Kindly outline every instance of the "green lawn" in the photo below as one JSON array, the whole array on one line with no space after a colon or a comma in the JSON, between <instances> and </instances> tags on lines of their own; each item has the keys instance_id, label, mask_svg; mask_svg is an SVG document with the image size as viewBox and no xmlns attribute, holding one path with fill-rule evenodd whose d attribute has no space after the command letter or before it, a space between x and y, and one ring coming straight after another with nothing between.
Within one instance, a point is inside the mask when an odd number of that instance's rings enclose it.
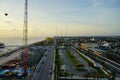
<instances>
[{"instance_id":1,"label":"green lawn","mask_svg":"<svg viewBox=\"0 0 120 80\"><path fill-rule=\"evenodd\" d=\"M75 70L84 70L84 66L80 61L76 59L76 57L71 54L70 51L66 50L66 55L69 60L70 61L72 65Z\"/></svg>"},{"instance_id":2,"label":"green lawn","mask_svg":"<svg viewBox=\"0 0 120 80\"><path fill-rule=\"evenodd\" d=\"M92 62L80 53L79 51L75 50L79 55L79 56L83 59L89 64L94 63Z\"/></svg>"}]
</instances>

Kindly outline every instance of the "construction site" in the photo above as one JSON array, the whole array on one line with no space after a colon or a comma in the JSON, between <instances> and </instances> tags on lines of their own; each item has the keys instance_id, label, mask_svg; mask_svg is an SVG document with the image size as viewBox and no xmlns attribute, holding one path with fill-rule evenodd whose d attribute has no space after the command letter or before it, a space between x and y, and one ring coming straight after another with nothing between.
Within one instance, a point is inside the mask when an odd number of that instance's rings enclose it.
<instances>
[{"instance_id":1,"label":"construction site","mask_svg":"<svg viewBox=\"0 0 120 80\"><path fill-rule=\"evenodd\" d=\"M4 61L2 61L4 62L0 64L0 78L4 78L8 79L11 78L16 79L14 78L23 79L23 78L26 79L32 72L32 70L28 64L29 60L28 62L28 58L30 58L30 54L28 54L28 39L27 34L28 36L27 32L28 34L28 0L25 0L24 7L24 18L23 33L23 46L20 48L9 52L7 54L1 55L1 58L4 57L10 56ZM12 56L13 52L15 53L16 51L18 55L19 53L19 55L14 56L13 59L9 57ZM9 13L6 13L3 15L8 16Z\"/></svg>"}]
</instances>

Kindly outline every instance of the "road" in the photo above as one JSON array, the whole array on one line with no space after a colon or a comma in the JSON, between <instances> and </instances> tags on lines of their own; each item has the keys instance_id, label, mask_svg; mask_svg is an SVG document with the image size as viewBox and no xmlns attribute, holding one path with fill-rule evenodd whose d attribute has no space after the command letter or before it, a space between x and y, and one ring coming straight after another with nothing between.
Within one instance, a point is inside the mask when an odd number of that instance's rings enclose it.
<instances>
[{"instance_id":1,"label":"road","mask_svg":"<svg viewBox=\"0 0 120 80\"><path fill-rule=\"evenodd\" d=\"M36 68L36 70L35 70L31 80L52 80L52 76L53 72L52 67L53 69L53 63L54 51L54 47L50 47L47 51L43 57L40 61Z\"/></svg>"},{"instance_id":2,"label":"road","mask_svg":"<svg viewBox=\"0 0 120 80\"><path fill-rule=\"evenodd\" d=\"M9 61L14 59L22 54L22 50L17 50L19 51L14 52L11 54L1 57L0 58L0 65L1 65Z\"/></svg>"}]
</instances>

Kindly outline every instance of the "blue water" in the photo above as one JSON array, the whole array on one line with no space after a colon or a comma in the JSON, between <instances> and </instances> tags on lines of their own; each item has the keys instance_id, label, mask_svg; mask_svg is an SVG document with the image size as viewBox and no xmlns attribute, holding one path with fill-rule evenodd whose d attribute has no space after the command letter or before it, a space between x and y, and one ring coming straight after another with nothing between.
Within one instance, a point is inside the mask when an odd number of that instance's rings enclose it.
<instances>
[{"instance_id":1,"label":"blue water","mask_svg":"<svg viewBox=\"0 0 120 80\"><path fill-rule=\"evenodd\" d=\"M22 45L23 43L22 39L23 40L24 39L20 38L14 38L16 37L12 38L1 38L0 36L0 42L5 43L5 45ZM45 39L45 37L31 37L29 38L28 39L28 44L36 42L41 41Z\"/></svg>"}]
</instances>

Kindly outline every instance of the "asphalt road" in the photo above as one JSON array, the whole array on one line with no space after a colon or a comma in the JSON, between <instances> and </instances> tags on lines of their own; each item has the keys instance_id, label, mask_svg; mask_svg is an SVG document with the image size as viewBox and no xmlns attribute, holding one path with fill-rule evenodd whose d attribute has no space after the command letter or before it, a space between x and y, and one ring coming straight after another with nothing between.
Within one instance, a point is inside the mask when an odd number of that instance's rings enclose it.
<instances>
[{"instance_id":1,"label":"asphalt road","mask_svg":"<svg viewBox=\"0 0 120 80\"><path fill-rule=\"evenodd\" d=\"M53 66L53 62L54 52L54 48L52 47L50 47L45 54L38 65L37 66L35 71L34 72L33 76L31 80L52 80L52 76L53 72L52 70Z\"/></svg>"},{"instance_id":2,"label":"asphalt road","mask_svg":"<svg viewBox=\"0 0 120 80\"><path fill-rule=\"evenodd\" d=\"M0 65L1 65L9 61L14 59L22 54L22 50L18 50L18 51L12 53L12 54L1 57L0 58Z\"/></svg>"}]
</instances>

